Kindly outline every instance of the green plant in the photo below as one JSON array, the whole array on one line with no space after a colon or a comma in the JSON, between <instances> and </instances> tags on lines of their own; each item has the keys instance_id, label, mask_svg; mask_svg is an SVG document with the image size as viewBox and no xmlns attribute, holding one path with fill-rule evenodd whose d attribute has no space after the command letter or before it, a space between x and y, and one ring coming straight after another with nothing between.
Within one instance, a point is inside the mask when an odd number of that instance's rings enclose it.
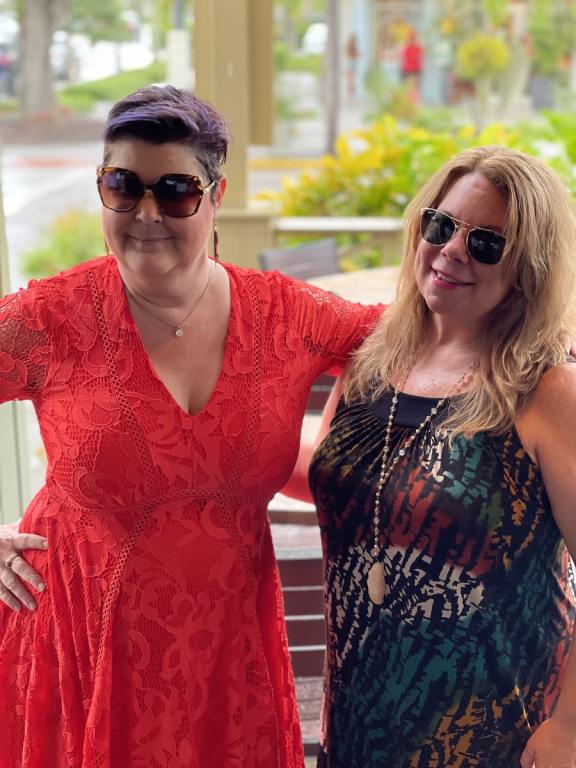
<instances>
[{"instance_id":1,"label":"green plant","mask_svg":"<svg viewBox=\"0 0 576 768\"><path fill-rule=\"evenodd\" d=\"M86 115L90 113L94 107L96 100L92 94L78 90L74 90L75 86L69 86L69 88L58 93L58 103L66 113L81 115Z\"/></svg>"},{"instance_id":2,"label":"green plant","mask_svg":"<svg viewBox=\"0 0 576 768\"><path fill-rule=\"evenodd\" d=\"M9 114L16 113L18 109L18 101L12 98L8 98L0 100L0 114Z\"/></svg>"},{"instance_id":3,"label":"green plant","mask_svg":"<svg viewBox=\"0 0 576 768\"><path fill-rule=\"evenodd\" d=\"M71 210L55 219L45 234L41 243L24 254L23 259L23 272L28 277L42 277L59 272L103 253L104 247L100 216L80 210Z\"/></svg>"},{"instance_id":4,"label":"green plant","mask_svg":"<svg viewBox=\"0 0 576 768\"><path fill-rule=\"evenodd\" d=\"M407 84L392 84L378 68L372 68L365 77L365 87L370 98L371 110L366 115L367 120L375 120L386 113L401 120L415 120L421 108L410 95L411 87Z\"/></svg>"},{"instance_id":5,"label":"green plant","mask_svg":"<svg viewBox=\"0 0 576 768\"><path fill-rule=\"evenodd\" d=\"M544 77L550 77L555 78L561 73L563 60L570 55L576 43L576 8L573 3L561 2L557 0L534 0L531 6L531 12L528 22L528 29L532 54L532 69L534 73Z\"/></svg>"},{"instance_id":6,"label":"green plant","mask_svg":"<svg viewBox=\"0 0 576 768\"><path fill-rule=\"evenodd\" d=\"M290 99L284 96L277 96L275 100L275 115L278 120L289 121L297 119L309 119L315 117L317 113L315 111L308 109L304 109L295 107Z\"/></svg>"},{"instance_id":7,"label":"green plant","mask_svg":"<svg viewBox=\"0 0 576 768\"><path fill-rule=\"evenodd\" d=\"M457 53L457 72L460 77L467 80L475 81L496 76L502 73L508 65L510 56L508 48L505 42L499 38L481 32L477 32L458 46Z\"/></svg>"},{"instance_id":8,"label":"green plant","mask_svg":"<svg viewBox=\"0 0 576 768\"><path fill-rule=\"evenodd\" d=\"M570 162L576 166L576 133L573 128L576 123L576 115L573 111L564 113L553 111L544 111L541 113L542 125L547 125L549 133L545 136L556 147L563 147ZM543 127L537 133L540 138L544 132Z\"/></svg>"},{"instance_id":9,"label":"green plant","mask_svg":"<svg viewBox=\"0 0 576 768\"><path fill-rule=\"evenodd\" d=\"M435 133L453 133L469 124L469 115L463 108L456 106L420 106L411 125Z\"/></svg>"},{"instance_id":10,"label":"green plant","mask_svg":"<svg viewBox=\"0 0 576 768\"><path fill-rule=\"evenodd\" d=\"M300 71L309 72L316 75L321 75L323 64L323 57L319 54L303 54L293 50L285 41L278 40L274 42L274 63L276 72L291 71Z\"/></svg>"}]
</instances>

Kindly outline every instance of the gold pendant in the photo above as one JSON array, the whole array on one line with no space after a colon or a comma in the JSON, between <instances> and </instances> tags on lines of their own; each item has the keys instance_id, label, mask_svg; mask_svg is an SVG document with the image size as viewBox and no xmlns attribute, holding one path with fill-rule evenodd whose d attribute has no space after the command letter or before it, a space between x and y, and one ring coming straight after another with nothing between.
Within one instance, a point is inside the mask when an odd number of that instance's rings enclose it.
<instances>
[{"instance_id":1,"label":"gold pendant","mask_svg":"<svg viewBox=\"0 0 576 768\"><path fill-rule=\"evenodd\" d=\"M370 600L376 605L380 605L383 603L386 593L385 572L383 564L380 562L374 562L371 567L368 574L368 592Z\"/></svg>"}]
</instances>

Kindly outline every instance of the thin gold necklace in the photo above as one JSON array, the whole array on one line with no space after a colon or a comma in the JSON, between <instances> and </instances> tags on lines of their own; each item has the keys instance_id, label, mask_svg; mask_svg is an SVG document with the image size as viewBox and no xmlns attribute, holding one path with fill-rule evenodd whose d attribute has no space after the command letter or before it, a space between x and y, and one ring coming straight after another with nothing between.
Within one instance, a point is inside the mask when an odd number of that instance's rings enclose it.
<instances>
[{"instance_id":1,"label":"thin gold necklace","mask_svg":"<svg viewBox=\"0 0 576 768\"><path fill-rule=\"evenodd\" d=\"M469 368L461 375L447 395L439 399L432 408L430 412L420 423L400 448L394 458L390 461L390 447L392 427L397 408L398 396L401 388L407 380L408 375L404 378L403 382L394 388L390 410L385 431L385 440L382 455L380 473L376 488L374 500L374 511L372 527L373 546L370 551L373 561L368 573L368 594L371 601L376 605L381 605L386 595L386 575L384 565L379 558L381 553L380 538L381 497L383 487L388 481L399 460L404 457L419 435L430 423L450 398L465 386L473 375L477 364L474 360Z\"/></svg>"},{"instance_id":2,"label":"thin gold necklace","mask_svg":"<svg viewBox=\"0 0 576 768\"><path fill-rule=\"evenodd\" d=\"M126 290L129 295L137 306L157 321L169 326L173 329L173 335L178 338L184 336L184 329L183 327L203 300L209 288L212 272L212 264L209 262L208 277L201 293L198 299L193 305L184 318L177 324L172 323L158 316L152 312L142 303L137 299L135 294L125 285Z\"/></svg>"}]
</instances>

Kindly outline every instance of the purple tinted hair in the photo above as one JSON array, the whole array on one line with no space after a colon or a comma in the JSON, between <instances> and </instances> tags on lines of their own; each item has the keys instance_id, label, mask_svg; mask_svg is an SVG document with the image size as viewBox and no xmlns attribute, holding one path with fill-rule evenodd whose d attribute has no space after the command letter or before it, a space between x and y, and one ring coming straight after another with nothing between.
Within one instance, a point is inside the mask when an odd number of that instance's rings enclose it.
<instances>
[{"instance_id":1,"label":"purple tinted hair","mask_svg":"<svg viewBox=\"0 0 576 768\"><path fill-rule=\"evenodd\" d=\"M225 162L230 135L226 121L209 103L188 92L167 85L146 87L138 90L116 103L109 112L104 131L104 164L108 163L109 145L118 140L132 138L148 141L157 144L176 142L190 147L207 172L210 181L220 179L222 175L220 166Z\"/></svg>"}]
</instances>

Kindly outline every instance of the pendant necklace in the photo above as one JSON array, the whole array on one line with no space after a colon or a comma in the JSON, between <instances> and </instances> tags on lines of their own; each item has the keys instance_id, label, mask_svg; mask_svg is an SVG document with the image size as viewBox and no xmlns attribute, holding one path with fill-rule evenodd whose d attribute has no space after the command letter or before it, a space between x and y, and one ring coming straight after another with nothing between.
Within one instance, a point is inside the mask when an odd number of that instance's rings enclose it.
<instances>
[{"instance_id":1,"label":"pendant necklace","mask_svg":"<svg viewBox=\"0 0 576 768\"><path fill-rule=\"evenodd\" d=\"M140 302L125 284L125 289L136 305L150 316L157 321L169 326L173 329L173 335L180 339L184 334L184 326L198 307L208 291L213 270L211 262L209 264L208 277L201 293L198 299L193 305L186 315L179 323L175 324L164 319L151 312L144 304Z\"/></svg>"},{"instance_id":2,"label":"pendant necklace","mask_svg":"<svg viewBox=\"0 0 576 768\"><path fill-rule=\"evenodd\" d=\"M450 390L447 395L439 399L428 414L420 423L400 448L394 458L389 463L391 435L394 419L397 410L398 396L400 390L407 380L407 376L401 384L394 388L389 414L385 430L385 438L381 461L381 466L374 498L374 510L372 530L373 545L370 551L373 561L368 573L368 594L371 601L376 605L382 605L387 592L384 564L378 559L381 553L380 540L380 532L381 500L382 490L400 459L404 457L417 438L444 406L449 399L467 384L472 377L476 367L476 361L473 361L469 368L463 373Z\"/></svg>"}]
</instances>

